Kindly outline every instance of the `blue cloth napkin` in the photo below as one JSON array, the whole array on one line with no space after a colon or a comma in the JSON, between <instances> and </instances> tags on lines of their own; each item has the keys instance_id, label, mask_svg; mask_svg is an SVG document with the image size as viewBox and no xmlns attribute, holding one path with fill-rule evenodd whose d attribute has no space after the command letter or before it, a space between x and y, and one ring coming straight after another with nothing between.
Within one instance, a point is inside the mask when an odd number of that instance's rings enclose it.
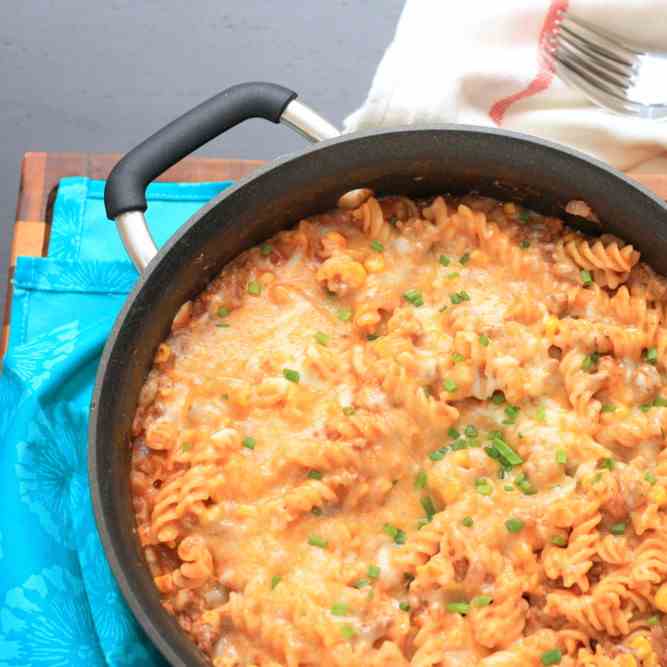
<instances>
[{"instance_id":1,"label":"blue cloth napkin","mask_svg":"<svg viewBox=\"0 0 667 667\"><path fill-rule=\"evenodd\" d=\"M0 380L0 667L147 666L164 664L126 606L111 574L95 526L87 479L87 428L88 410L99 356L113 321L137 277L110 222L106 220L102 198L104 182L79 177L62 180L56 197L48 258L20 257L16 266L9 346ZM149 187L147 217L157 243L161 244L197 209L231 182L196 184L154 184Z\"/></svg>"}]
</instances>

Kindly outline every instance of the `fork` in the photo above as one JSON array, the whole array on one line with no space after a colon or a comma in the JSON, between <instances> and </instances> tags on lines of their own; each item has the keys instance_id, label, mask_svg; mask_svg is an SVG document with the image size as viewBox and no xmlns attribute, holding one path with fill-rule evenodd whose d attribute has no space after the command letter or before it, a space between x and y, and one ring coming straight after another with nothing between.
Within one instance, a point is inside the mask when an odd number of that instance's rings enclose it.
<instances>
[{"instance_id":1,"label":"fork","mask_svg":"<svg viewBox=\"0 0 667 667\"><path fill-rule=\"evenodd\" d=\"M604 30L566 12L561 12L551 32L544 37L543 52L550 67L565 83L580 90L594 103L614 113L656 120L667 119L667 52L652 52L618 35Z\"/></svg>"}]
</instances>

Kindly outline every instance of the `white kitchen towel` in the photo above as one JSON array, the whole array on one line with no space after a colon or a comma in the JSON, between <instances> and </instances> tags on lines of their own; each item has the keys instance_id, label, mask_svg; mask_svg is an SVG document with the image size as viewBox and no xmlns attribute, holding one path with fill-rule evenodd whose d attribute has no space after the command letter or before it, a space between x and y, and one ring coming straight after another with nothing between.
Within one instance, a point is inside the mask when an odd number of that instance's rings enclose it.
<instances>
[{"instance_id":1,"label":"white kitchen towel","mask_svg":"<svg viewBox=\"0 0 667 667\"><path fill-rule=\"evenodd\" d=\"M346 131L369 128L449 122L499 127L524 132L570 145L606 161L621 169L657 170L666 163L664 156L667 149L667 123L614 115L595 106L581 93L567 86L552 74L540 54L540 41L563 10L652 48L667 51L667 0L421 0L407 0L394 37L377 70L366 103L344 121ZM667 94L667 76L662 84Z\"/></svg>"}]
</instances>

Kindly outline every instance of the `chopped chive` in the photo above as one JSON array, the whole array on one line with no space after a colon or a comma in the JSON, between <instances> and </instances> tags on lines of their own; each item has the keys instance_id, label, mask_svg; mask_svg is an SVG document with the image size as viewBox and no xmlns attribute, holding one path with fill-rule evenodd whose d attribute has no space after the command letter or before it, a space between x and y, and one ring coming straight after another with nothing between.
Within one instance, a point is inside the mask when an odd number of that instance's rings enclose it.
<instances>
[{"instance_id":1,"label":"chopped chive","mask_svg":"<svg viewBox=\"0 0 667 667\"><path fill-rule=\"evenodd\" d=\"M421 470L417 475L415 479L415 489L424 489L427 484L427 475L425 471Z\"/></svg>"},{"instance_id":2,"label":"chopped chive","mask_svg":"<svg viewBox=\"0 0 667 667\"><path fill-rule=\"evenodd\" d=\"M380 575L381 570L380 567L374 564L370 564L367 569L367 573L370 578L377 579Z\"/></svg>"},{"instance_id":3,"label":"chopped chive","mask_svg":"<svg viewBox=\"0 0 667 667\"><path fill-rule=\"evenodd\" d=\"M299 383L300 379L300 375L298 371L287 368L283 368L283 376L289 381L295 383Z\"/></svg>"},{"instance_id":4,"label":"chopped chive","mask_svg":"<svg viewBox=\"0 0 667 667\"><path fill-rule=\"evenodd\" d=\"M495 447L491 446L488 446L484 448L485 453L491 458L495 460L499 460L501 458L500 453Z\"/></svg>"},{"instance_id":5,"label":"chopped chive","mask_svg":"<svg viewBox=\"0 0 667 667\"><path fill-rule=\"evenodd\" d=\"M611 413L616 411L617 407L613 404L603 404L601 408L601 412L604 413Z\"/></svg>"},{"instance_id":6,"label":"chopped chive","mask_svg":"<svg viewBox=\"0 0 667 667\"><path fill-rule=\"evenodd\" d=\"M182 443L180 448L183 453L190 451L192 448L192 444L187 442L183 443Z\"/></svg>"},{"instance_id":7,"label":"chopped chive","mask_svg":"<svg viewBox=\"0 0 667 667\"><path fill-rule=\"evenodd\" d=\"M526 249L530 247L530 240L529 242L526 238L519 243L521 249Z\"/></svg>"},{"instance_id":8,"label":"chopped chive","mask_svg":"<svg viewBox=\"0 0 667 667\"><path fill-rule=\"evenodd\" d=\"M376 252L380 253L384 252L384 246L381 242L377 240L373 240L370 244L371 249Z\"/></svg>"},{"instance_id":9,"label":"chopped chive","mask_svg":"<svg viewBox=\"0 0 667 667\"><path fill-rule=\"evenodd\" d=\"M441 255L439 258L439 263L443 266L447 267L450 263L450 258L445 255Z\"/></svg>"},{"instance_id":10,"label":"chopped chive","mask_svg":"<svg viewBox=\"0 0 667 667\"><path fill-rule=\"evenodd\" d=\"M553 544L560 547L565 547L567 544L567 540L564 536L560 535L557 534L552 536L550 541Z\"/></svg>"},{"instance_id":11,"label":"chopped chive","mask_svg":"<svg viewBox=\"0 0 667 667\"><path fill-rule=\"evenodd\" d=\"M498 391L494 391L492 395L490 400L495 404L498 405L502 404L506 401L505 400L504 392L496 390Z\"/></svg>"},{"instance_id":12,"label":"chopped chive","mask_svg":"<svg viewBox=\"0 0 667 667\"><path fill-rule=\"evenodd\" d=\"M460 273L458 272L450 272L449 274L448 272L447 279L450 280L454 280L460 277Z\"/></svg>"},{"instance_id":13,"label":"chopped chive","mask_svg":"<svg viewBox=\"0 0 667 667\"><path fill-rule=\"evenodd\" d=\"M347 416L351 416L355 414L356 411L354 407L350 406L344 406L342 409L343 414Z\"/></svg>"},{"instance_id":14,"label":"chopped chive","mask_svg":"<svg viewBox=\"0 0 667 667\"><path fill-rule=\"evenodd\" d=\"M260 252L262 256L266 256L270 255L273 249L270 243L263 243L260 247Z\"/></svg>"},{"instance_id":15,"label":"chopped chive","mask_svg":"<svg viewBox=\"0 0 667 667\"><path fill-rule=\"evenodd\" d=\"M227 323L217 323L216 326L218 328L228 328L231 326Z\"/></svg>"},{"instance_id":16,"label":"chopped chive","mask_svg":"<svg viewBox=\"0 0 667 667\"><path fill-rule=\"evenodd\" d=\"M567 463L567 453L562 449L558 449L555 456L556 460L557 463L563 465Z\"/></svg>"},{"instance_id":17,"label":"chopped chive","mask_svg":"<svg viewBox=\"0 0 667 667\"><path fill-rule=\"evenodd\" d=\"M527 210L522 210L518 212L518 217L521 222L526 223L528 222L530 218L530 214Z\"/></svg>"},{"instance_id":18,"label":"chopped chive","mask_svg":"<svg viewBox=\"0 0 667 667\"><path fill-rule=\"evenodd\" d=\"M222 399L225 400L229 400L229 394L226 393L222 395Z\"/></svg>"},{"instance_id":19,"label":"chopped chive","mask_svg":"<svg viewBox=\"0 0 667 667\"><path fill-rule=\"evenodd\" d=\"M505 526L508 532L513 533L517 533L521 531L524 526L524 522L517 518L512 517L505 522Z\"/></svg>"},{"instance_id":20,"label":"chopped chive","mask_svg":"<svg viewBox=\"0 0 667 667\"><path fill-rule=\"evenodd\" d=\"M439 461L443 459L448 451L449 447L442 447L434 451L429 454L429 458L433 461Z\"/></svg>"},{"instance_id":21,"label":"chopped chive","mask_svg":"<svg viewBox=\"0 0 667 667\"><path fill-rule=\"evenodd\" d=\"M551 649L551 650L544 652L541 657L541 661L542 665L547 666L560 664L562 656L562 652L558 649Z\"/></svg>"},{"instance_id":22,"label":"chopped chive","mask_svg":"<svg viewBox=\"0 0 667 667\"><path fill-rule=\"evenodd\" d=\"M348 321L352 318L352 313L351 309L346 308L342 308L337 310L337 316L339 320L344 321Z\"/></svg>"},{"instance_id":23,"label":"chopped chive","mask_svg":"<svg viewBox=\"0 0 667 667\"><path fill-rule=\"evenodd\" d=\"M652 403L653 407L667 407L667 399L661 396L657 396Z\"/></svg>"},{"instance_id":24,"label":"chopped chive","mask_svg":"<svg viewBox=\"0 0 667 667\"><path fill-rule=\"evenodd\" d=\"M490 596L486 595L479 595L471 599L471 606L478 608L484 607L490 605L494 599Z\"/></svg>"},{"instance_id":25,"label":"chopped chive","mask_svg":"<svg viewBox=\"0 0 667 667\"><path fill-rule=\"evenodd\" d=\"M395 226L396 226L398 222L398 218L396 215L392 215L389 219L388 222L390 225Z\"/></svg>"},{"instance_id":26,"label":"chopped chive","mask_svg":"<svg viewBox=\"0 0 667 667\"><path fill-rule=\"evenodd\" d=\"M368 334L366 337L367 341L369 341L371 342L378 339L380 336L377 334Z\"/></svg>"},{"instance_id":27,"label":"chopped chive","mask_svg":"<svg viewBox=\"0 0 667 667\"><path fill-rule=\"evenodd\" d=\"M321 480L322 478L322 472L321 472L317 470L310 470L307 474L307 478L314 480Z\"/></svg>"},{"instance_id":28,"label":"chopped chive","mask_svg":"<svg viewBox=\"0 0 667 667\"><path fill-rule=\"evenodd\" d=\"M416 521L417 530L420 530L431 521L426 517L421 517Z\"/></svg>"},{"instance_id":29,"label":"chopped chive","mask_svg":"<svg viewBox=\"0 0 667 667\"><path fill-rule=\"evenodd\" d=\"M451 602L447 603L447 611L453 613L457 613L462 615L466 615L470 610L470 604L464 601L458 602Z\"/></svg>"},{"instance_id":30,"label":"chopped chive","mask_svg":"<svg viewBox=\"0 0 667 667\"><path fill-rule=\"evenodd\" d=\"M458 385L452 380L448 378L443 381L443 386L446 391L450 393L456 392L458 388Z\"/></svg>"},{"instance_id":31,"label":"chopped chive","mask_svg":"<svg viewBox=\"0 0 667 667\"><path fill-rule=\"evenodd\" d=\"M514 424L519 413L521 409L517 406L510 405L505 408L504 413L505 411L506 418L503 422L503 424L510 425Z\"/></svg>"},{"instance_id":32,"label":"chopped chive","mask_svg":"<svg viewBox=\"0 0 667 667\"><path fill-rule=\"evenodd\" d=\"M255 448L256 442L255 438L249 436L245 436L242 441L243 447L244 447L251 450Z\"/></svg>"},{"instance_id":33,"label":"chopped chive","mask_svg":"<svg viewBox=\"0 0 667 667\"><path fill-rule=\"evenodd\" d=\"M490 338L484 334L479 335L479 343L484 347L488 347L490 343Z\"/></svg>"},{"instance_id":34,"label":"chopped chive","mask_svg":"<svg viewBox=\"0 0 667 667\"><path fill-rule=\"evenodd\" d=\"M514 487L511 485L507 484L503 487L506 492L512 492L514 491Z\"/></svg>"},{"instance_id":35,"label":"chopped chive","mask_svg":"<svg viewBox=\"0 0 667 667\"><path fill-rule=\"evenodd\" d=\"M650 404L648 404L644 403L646 404L642 404L639 406L639 410L644 413L647 413L650 409L653 406Z\"/></svg>"},{"instance_id":36,"label":"chopped chive","mask_svg":"<svg viewBox=\"0 0 667 667\"><path fill-rule=\"evenodd\" d=\"M525 495L534 495L538 492L523 472L515 480L515 486Z\"/></svg>"},{"instance_id":37,"label":"chopped chive","mask_svg":"<svg viewBox=\"0 0 667 667\"><path fill-rule=\"evenodd\" d=\"M592 484L595 484L601 481L602 477L602 473L598 472L592 478Z\"/></svg>"},{"instance_id":38,"label":"chopped chive","mask_svg":"<svg viewBox=\"0 0 667 667\"><path fill-rule=\"evenodd\" d=\"M277 585L281 582L281 577L277 575L274 575L271 580L271 590L275 589Z\"/></svg>"},{"instance_id":39,"label":"chopped chive","mask_svg":"<svg viewBox=\"0 0 667 667\"><path fill-rule=\"evenodd\" d=\"M349 612L349 608L347 604L343 602L337 602L332 605L331 610L332 615L339 616L346 616Z\"/></svg>"},{"instance_id":40,"label":"chopped chive","mask_svg":"<svg viewBox=\"0 0 667 667\"><path fill-rule=\"evenodd\" d=\"M318 343L323 346L327 346L330 339L330 336L321 331L317 331L315 334L315 338Z\"/></svg>"},{"instance_id":41,"label":"chopped chive","mask_svg":"<svg viewBox=\"0 0 667 667\"><path fill-rule=\"evenodd\" d=\"M474 524L474 520L469 516L465 516L462 521L462 525L466 527L472 527Z\"/></svg>"},{"instance_id":42,"label":"chopped chive","mask_svg":"<svg viewBox=\"0 0 667 667\"><path fill-rule=\"evenodd\" d=\"M258 296L261 294L262 288L261 284L257 281L253 281L248 282L247 291L248 293L254 296Z\"/></svg>"},{"instance_id":43,"label":"chopped chive","mask_svg":"<svg viewBox=\"0 0 667 667\"><path fill-rule=\"evenodd\" d=\"M396 544L404 544L406 537L404 531L390 524L386 523L383 528L384 532L393 539Z\"/></svg>"},{"instance_id":44,"label":"chopped chive","mask_svg":"<svg viewBox=\"0 0 667 667\"><path fill-rule=\"evenodd\" d=\"M349 624L345 624L340 626L340 631L342 636L346 639L352 639L356 634L356 630Z\"/></svg>"},{"instance_id":45,"label":"chopped chive","mask_svg":"<svg viewBox=\"0 0 667 667\"><path fill-rule=\"evenodd\" d=\"M473 425L467 425L464 430L464 432L465 436L469 438L473 438L477 437L478 433L478 432L477 428Z\"/></svg>"},{"instance_id":46,"label":"chopped chive","mask_svg":"<svg viewBox=\"0 0 667 667\"><path fill-rule=\"evenodd\" d=\"M536 413L536 420L540 422L545 422L546 418L546 411L544 406L542 405L541 405L537 408Z\"/></svg>"},{"instance_id":47,"label":"chopped chive","mask_svg":"<svg viewBox=\"0 0 667 667\"><path fill-rule=\"evenodd\" d=\"M448 431L447 433L449 438L456 439L460 437L460 433L457 429L453 427L449 427Z\"/></svg>"},{"instance_id":48,"label":"chopped chive","mask_svg":"<svg viewBox=\"0 0 667 667\"><path fill-rule=\"evenodd\" d=\"M490 482L485 478L479 478L475 481L475 485L477 492L484 496L488 496L492 494L493 488Z\"/></svg>"},{"instance_id":49,"label":"chopped chive","mask_svg":"<svg viewBox=\"0 0 667 667\"><path fill-rule=\"evenodd\" d=\"M594 366L598 363L600 355L596 352L590 354L585 356L582 362L581 366L582 370L588 371L592 370Z\"/></svg>"},{"instance_id":50,"label":"chopped chive","mask_svg":"<svg viewBox=\"0 0 667 667\"><path fill-rule=\"evenodd\" d=\"M225 307L220 307L217 312L218 317L223 318L227 317L230 313L229 309Z\"/></svg>"},{"instance_id":51,"label":"chopped chive","mask_svg":"<svg viewBox=\"0 0 667 667\"><path fill-rule=\"evenodd\" d=\"M580 276L582 283L584 286L588 286L592 285L593 281L592 276L590 272L586 270L581 270L580 272Z\"/></svg>"},{"instance_id":52,"label":"chopped chive","mask_svg":"<svg viewBox=\"0 0 667 667\"><path fill-rule=\"evenodd\" d=\"M399 609L401 609L403 611L408 612L410 611L410 607L409 603L403 601L399 603Z\"/></svg>"},{"instance_id":53,"label":"chopped chive","mask_svg":"<svg viewBox=\"0 0 667 667\"><path fill-rule=\"evenodd\" d=\"M657 363L658 356L657 355L657 349L654 347L650 347L645 351L644 358L647 363L654 365Z\"/></svg>"},{"instance_id":54,"label":"chopped chive","mask_svg":"<svg viewBox=\"0 0 667 667\"><path fill-rule=\"evenodd\" d=\"M403 298L410 303L416 307L422 306L424 303L423 297L420 291L415 289L412 289L407 291L403 294Z\"/></svg>"},{"instance_id":55,"label":"chopped chive","mask_svg":"<svg viewBox=\"0 0 667 667\"><path fill-rule=\"evenodd\" d=\"M646 621L648 626L655 626L659 623L660 619L658 615L654 615L650 617Z\"/></svg>"},{"instance_id":56,"label":"chopped chive","mask_svg":"<svg viewBox=\"0 0 667 667\"><path fill-rule=\"evenodd\" d=\"M524 462L521 456L501 438L497 437L493 439L493 446L499 453L502 459L510 466L520 465Z\"/></svg>"},{"instance_id":57,"label":"chopped chive","mask_svg":"<svg viewBox=\"0 0 667 667\"><path fill-rule=\"evenodd\" d=\"M452 304L456 305L461 303L464 301L470 301L470 295L464 290L459 291L450 295L450 300Z\"/></svg>"},{"instance_id":58,"label":"chopped chive","mask_svg":"<svg viewBox=\"0 0 667 667\"><path fill-rule=\"evenodd\" d=\"M609 531L614 535L624 535L626 528L626 522L619 522L610 526Z\"/></svg>"},{"instance_id":59,"label":"chopped chive","mask_svg":"<svg viewBox=\"0 0 667 667\"><path fill-rule=\"evenodd\" d=\"M459 261L461 265L464 265L468 263L470 259L470 253L466 252L460 257Z\"/></svg>"},{"instance_id":60,"label":"chopped chive","mask_svg":"<svg viewBox=\"0 0 667 667\"><path fill-rule=\"evenodd\" d=\"M437 512L432 499L428 496L426 496L421 498L421 505L425 512L428 519L431 520L432 518Z\"/></svg>"},{"instance_id":61,"label":"chopped chive","mask_svg":"<svg viewBox=\"0 0 667 667\"><path fill-rule=\"evenodd\" d=\"M321 516L323 512L323 510L319 507L314 507L311 509L311 513L315 516Z\"/></svg>"},{"instance_id":62,"label":"chopped chive","mask_svg":"<svg viewBox=\"0 0 667 667\"><path fill-rule=\"evenodd\" d=\"M453 353L452 356L452 361L455 363L462 362L466 359L465 358L462 354L458 353Z\"/></svg>"},{"instance_id":63,"label":"chopped chive","mask_svg":"<svg viewBox=\"0 0 667 667\"><path fill-rule=\"evenodd\" d=\"M357 589L361 589L365 587L366 586L370 585L370 582L366 579L360 579L352 584L353 587Z\"/></svg>"},{"instance_id":64,"label":"chopped chive","mask_svg":"<svg viewBox=\"0 0 667 667\"><path fill-rule=\"evenodd\" d=\"M645 481L646 481L651 485L655 485L657 481L657 480L656 476L652 473L650 472L646 472L644 476Z\"/></svg>"},{"instance_id":65,"label":"chopped chive","mask_svg":"<svg viewBox=\"0 0 667 667\"><path fill-rule=\"evenodd\" d=\"M451 444L451 447L452 451L458 451L464 449L466 449L468 445L466 441L464 439L460 438L459 438Z\"/></svg>"},{"instance_id":66,"label":"chopped chive","mask_svg":"<svg viewBox=\"0 0 667 667\"><path fill-rule=\"evenodd\" d=\"M600 468L610 470L610 471L614 469L615 465L615 460L609 457L604 457L601 461L599 465Z\"/></svg>"},{"instance_id":67,"label":"chopped chive","mask_svg":"<svg viewBox=\"0 0 667 667\"><path fill-rule=\"evenodd\" d=\"M328 541L321 537L315 534L311 534L308 539L308 545L315 546L324 549L328 546Z\"/></svg>"}]
</instances>

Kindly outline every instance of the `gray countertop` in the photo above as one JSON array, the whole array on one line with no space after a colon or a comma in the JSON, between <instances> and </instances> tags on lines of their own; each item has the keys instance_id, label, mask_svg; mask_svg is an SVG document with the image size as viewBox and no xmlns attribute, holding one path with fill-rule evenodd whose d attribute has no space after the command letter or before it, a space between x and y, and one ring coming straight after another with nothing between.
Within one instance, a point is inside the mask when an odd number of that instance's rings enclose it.
<instances>
[{"instance_id":1,"label":"gray countertop","mask_svg":"<svg viewBox=\"0 0 667 667\"><path fill-rule=\"evenodd\" d=\"M124 151L185 110L232 83L253 80L276 81L296 90L304 100L336 124L362 103L382 54L392 36L404 0L365 1L361 0L243 0L196 0L187 4L170 0L112 0L106 2L83 0L3 2L0 11L0 129L3 156L0 165L0 304L2 310L21 159L25 151ZM302 141L287 129L252 120L201 150L205 154L228 157L267 159L298 148Z\"/></svg>"}]
</instances>

